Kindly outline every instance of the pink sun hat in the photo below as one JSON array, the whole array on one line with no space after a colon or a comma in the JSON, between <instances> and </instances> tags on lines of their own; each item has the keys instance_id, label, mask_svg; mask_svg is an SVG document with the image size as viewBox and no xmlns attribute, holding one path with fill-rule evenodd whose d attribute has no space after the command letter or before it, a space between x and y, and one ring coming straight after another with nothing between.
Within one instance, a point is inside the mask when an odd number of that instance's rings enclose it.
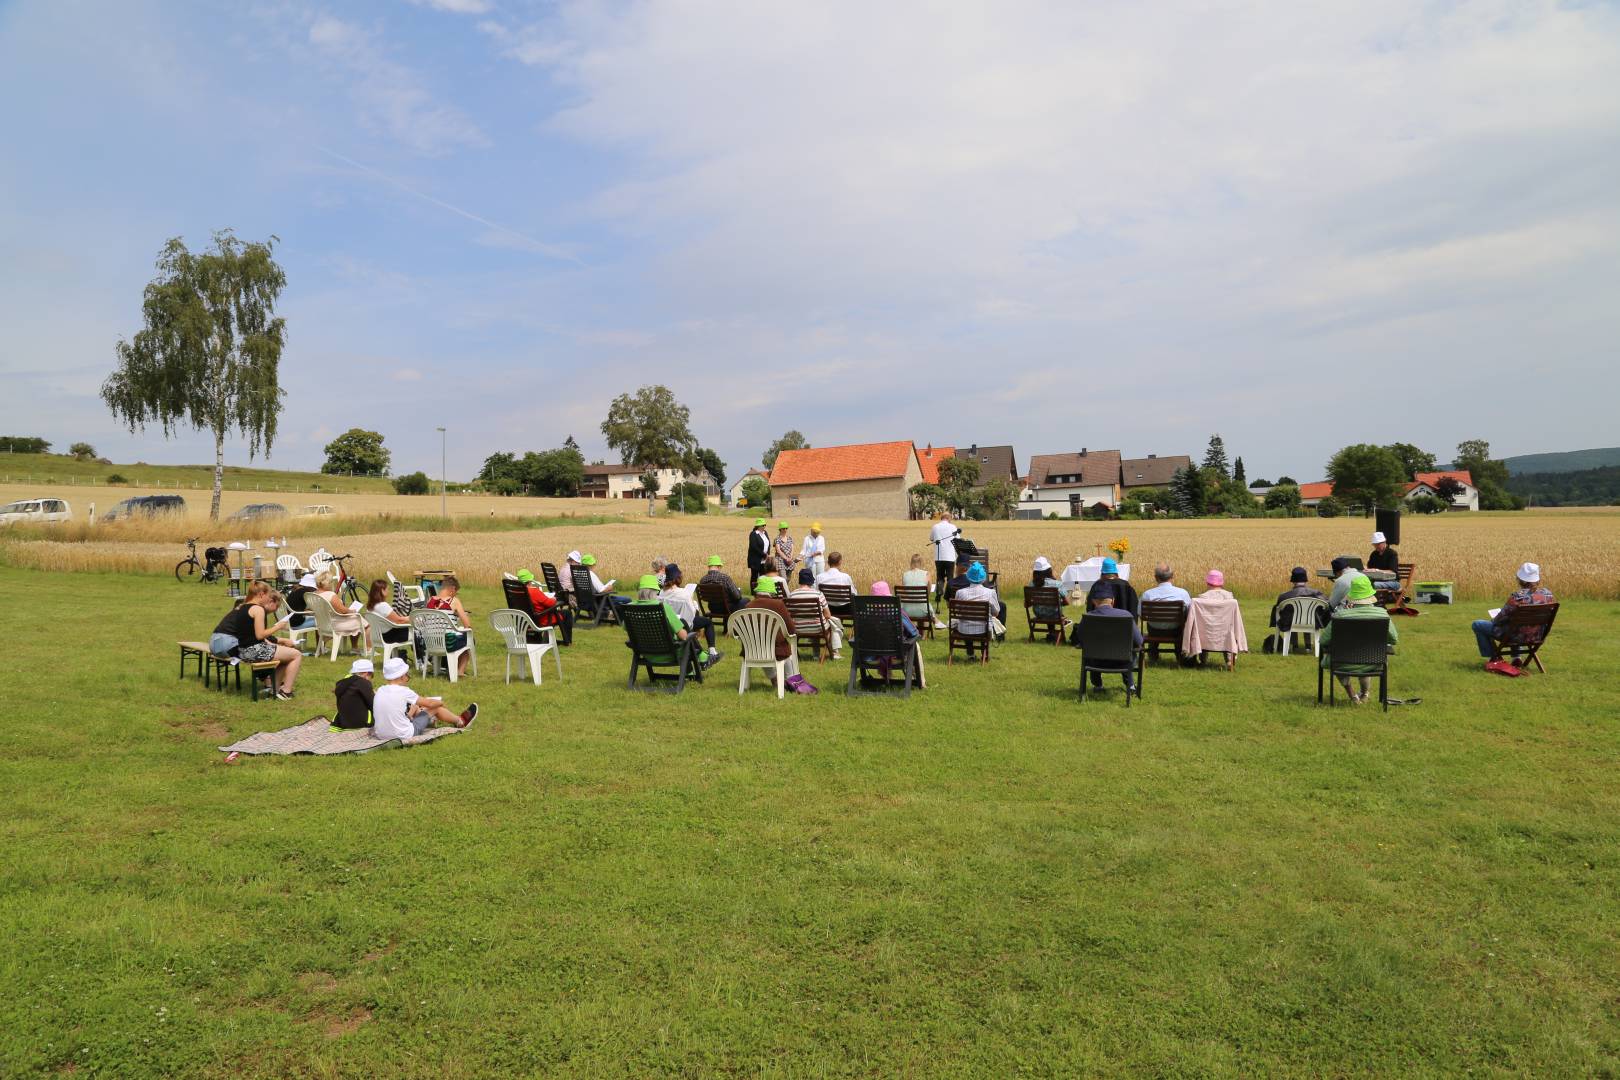
<instances>
[{"instance_id":1,"label":"pink sun hat","mask_svg":"<svg viewBox=\"0 0 1620 1080\"><path fill-rule=\"evenodd\" d=\"M1209 586L1216 587L1224 587L1224 576L1223 572L1217 569L1211 569L1206 576L1206 582Z\"/></svg>"},{"instance_id":2,"label":"pink sun hat","mask_svg":"<svg viewBox=\"0 0 1620 1080\"><path fill-rule=\"evenodd\" d=\"M889 585L886 581L877 581L872 584L870 591L870 595L877 596L892 596L892 591Z\"/></svg>"}]
</instances>

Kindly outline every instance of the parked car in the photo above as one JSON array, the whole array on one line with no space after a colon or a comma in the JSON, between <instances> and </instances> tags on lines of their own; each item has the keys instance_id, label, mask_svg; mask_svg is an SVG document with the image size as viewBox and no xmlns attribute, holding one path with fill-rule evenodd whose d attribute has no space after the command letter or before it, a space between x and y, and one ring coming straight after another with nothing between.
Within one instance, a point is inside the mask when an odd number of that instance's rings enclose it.
<instances>
[{"instance_id":1,"label":"parked car","mask_svg":"<svg viewBox=\"0 0 1620 1080\"><path fill-rule=\"evenodd\" d=\"M326 516L335 514L334 508L328 504L314 504L312 505L306 505L301 508L301 513L306 516Z\"/></svg>"},{"instance_id":2,"label":"parked car","mask_svg":"<svg viewBox=\"0 0 1620 1080\"><path fill-rule=\"evenodd\" d=\"M183 514L186 510L186 501L178 495L149 495L129 498L114 505L99 519L104 522L142 518L147 519L172 514Z\"/></svg>"},{"instance_id":3,"label":"parked car","mask_svg":"<svg viewBox=\"0 0 1620 1080\"><path fill-rule=\"evenodd\" d=\"M19 523L52 523L69 521L72 517L71 505L64 500L46 498L14 502L0 507L0 526Z\"/></svg>"},{"instance_id":4,"label":"parked car","mask_svg":"<svg viewBox=\"0 0 1620 1080\"><path fill-rule=\"evenodd\" d=\"M276 503L256 503L246 505L229 516L226 520L237 521L251 521L288 515L288 510L284 505Z\"/></svg>"}]
</instances>

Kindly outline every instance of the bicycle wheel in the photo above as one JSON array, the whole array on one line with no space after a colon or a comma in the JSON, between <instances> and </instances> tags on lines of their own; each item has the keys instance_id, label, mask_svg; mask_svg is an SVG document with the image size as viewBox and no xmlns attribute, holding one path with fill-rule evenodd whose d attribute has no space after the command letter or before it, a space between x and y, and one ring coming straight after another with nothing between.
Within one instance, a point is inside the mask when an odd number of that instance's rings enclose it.
<instances>
[{"instance_id":1,"label":"bicycle wheel","mask_svg":"<svg viewBox=\"0 0 1620 1080\"><path fill-rule=\"evenodd\" d=\"M188 558L178 563L174 571L177 581L185 582L198 572L200 565L196 559Z\"/></svg>"}]
</instances>

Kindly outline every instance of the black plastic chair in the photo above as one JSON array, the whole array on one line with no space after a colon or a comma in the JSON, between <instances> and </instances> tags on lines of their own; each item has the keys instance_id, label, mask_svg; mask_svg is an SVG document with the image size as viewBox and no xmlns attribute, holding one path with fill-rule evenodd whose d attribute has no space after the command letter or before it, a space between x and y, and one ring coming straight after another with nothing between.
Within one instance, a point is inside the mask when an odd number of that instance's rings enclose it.
<instances>
[{"instance_id":1,"label":"black plastic chair","mask_svg":"<svg viewBox=\"0 0 1620 1080\"><path fill-rule=\"evenodd\" d=\"M1388 674L1388 618L1335 618L1330 623L1332 631L1330 639L1323 647L1323 659L1318 665L1318 705L1323 702L1323 681L1326 676L1328 692L1327 699L1330 706L1334 704L1336 676L1343 675L1350 677L1377 675L1379 680L1379 698L1384 711L1388 710L1387 678ZM1376 671L1359 670L1355 671L1343 670L1351 666L1362 668L1375 667Z\"/></svg>"},{"instance_id":2,"label":"black plastic chair","mask_svg":"<svg viewBox=\"0 0 1620 1080\"><path fill-rule=\"evenodd\" d=\"M851 666L845 696L857 696L865 693L857 687L869 678L882 683L885 695L892 684L890 674L895 666L903 668L904 678L901 693L902 697L910 697L914 676L915 644L906 642L903 635L900 602L897 598L881 596L855 596L853 600L854 640L845 646L851 650Z\"/></svg>"},{"instance_id":3,"label":"black plastic chair","mask_svg":"<svg viewBox=\"0 0 1620 1080\"><path fill-rule=\"evenodd\" d=\"M1130 618L1085 613L1080 620L1081 662L1079 696L1082 703L1087 697L1088 672L1134 676L1134 687L1127 690L1126 707L1130 707L1131 697L1142 697L1144 669L1143 649L1135 644L1136 621Z\"/></svg>"},{"instance_id":4,"label":"black plastic chair","mask_svg":"<svg viewBox=\"0 0 1620 1080\"><path fill-rule=\"evenodd\" d=\"M526 640L533 642L554 640L566 644L571 638L570 616L563 601L559 599L557 606L544 616L536 611L525 583L510 579L503 579L502 584L507 607L525 614L538 627L550 627L557 636L553 639L537 631L528 633Z\"/></svg>"},{"instance_id":5,"label":"black plastic chair","mask_svg":"<svg viewBox=\"0 0 1620 1080\"><path fill-rule=\"evenodd\" d=\"M558 599L559 604L572 609L577 610L572 594L564 588L556 565L548 562L541 562L542 578L545 584L545 590Z\"/></svg>"},{"instance_id":6,"label":"black plastic chair","mask_svg":"<svg viewBox=\"0 0 1620 1080\"><path fill-rule=\"evenodd\" d=\"M647 685L639 689L656 689L660 683L673 684L673 691L678 694L683 690L689 677L699 683L703 681L702 667L697 660L697 634L689 634L684 642L677 638L665 615L664 606L660 604L628 604L621 613L621 624L627 632L626 646L633 652L627 685L627 689L638 689L637 680L641 667L646 669ZM660 669L675 668L674 674Z\"/></svg>"},{"instance_id":7,"label":"black plastic chair","mask_svg":"<svg viewBox=\"0 0 1620 1080\"><path fill-rule=\"evenodd\" d=\"M612 602L612 592L597 593L588 568L581 566L572 567L572 579L574 587L574 601L580 613L579 617L582 623L588 620L588 625L595 627L601 625L606 618L617 622L615 606Z\"/></svg>"}]
</instances>

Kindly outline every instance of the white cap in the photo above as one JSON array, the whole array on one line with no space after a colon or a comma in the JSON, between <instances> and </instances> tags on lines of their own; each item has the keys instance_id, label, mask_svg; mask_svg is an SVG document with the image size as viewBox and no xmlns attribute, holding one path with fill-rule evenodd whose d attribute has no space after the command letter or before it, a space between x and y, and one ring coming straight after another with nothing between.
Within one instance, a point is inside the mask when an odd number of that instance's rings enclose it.
<instances>
[{"instance_id":1,"label":"white cap","mask_svg":"<svg viewBox=\"0 0 1620 1080\"><path fill-rule=\"evenodd\" d=\"M1039 556L1034 560L1033 569L1035 571L1051 570L1051 562L1044 556Z\"/></svg>"},{"instance_id":2,"label":"white cap","mask_svg":"<svg viewBox=\"0 0 1620 1080\"><path fill-rule=\"evenodd\" d=\"M579 562L582 557L581 552L577 550L574 550L569 552L566 557L567 561Z\"/></svg>"},{"instance_id":3,"label":"white cap","mask_svg":"<svg viewBox=\"0 0 1620 1080\"><path fill-rule=\"evenodd\" d=\"M1386 543L1387 541L1385 534L1380 531L1375 531L1372 535L1371 541L1373 544Z\"/></svg>"},{"instance_id":4,"label":"white cap","mask_svg":"<svg viewBox=\"0 0 1620 1080\"><path fill-rule=\"evenodd\" d=\"M352 675L365 673L369 674L374 672L374 668L371 660L363 658L355 660L351 665L350 674Z\"/></svg>"},{"instance_id":5,"label":"white cap","mask_svg":"<svg viewBox=\"0 0 1620 1080\"><path fill-rule=\"evenodd\" d=\"M392 681L406 675L409 669L407 662L402 658L395 656L388 659L384 665L383 672L385 679Z\"/></svg>"},{"instance_id":6,"label":"white cap","mask_svg":"<svg viewBox=\"0 0 1620 1080\"><path fill-rule=\"evenodd\" d=\"M299 586L307 588L314 588L317 584L314 573L305 573L299 581Z\"/></svg>"},{"instance_id":7,"label":"white cap","mask_svg":"<svg viewBox=\"0 0 1620 1080\"><path fill-rule=\"evenodd\" d=\"M1520 568L1517 575L1519 581L1527 583L1540 583L1540 568L1538 564L1531 562L1525 562Z\"/></svg>"}]
</instances>

